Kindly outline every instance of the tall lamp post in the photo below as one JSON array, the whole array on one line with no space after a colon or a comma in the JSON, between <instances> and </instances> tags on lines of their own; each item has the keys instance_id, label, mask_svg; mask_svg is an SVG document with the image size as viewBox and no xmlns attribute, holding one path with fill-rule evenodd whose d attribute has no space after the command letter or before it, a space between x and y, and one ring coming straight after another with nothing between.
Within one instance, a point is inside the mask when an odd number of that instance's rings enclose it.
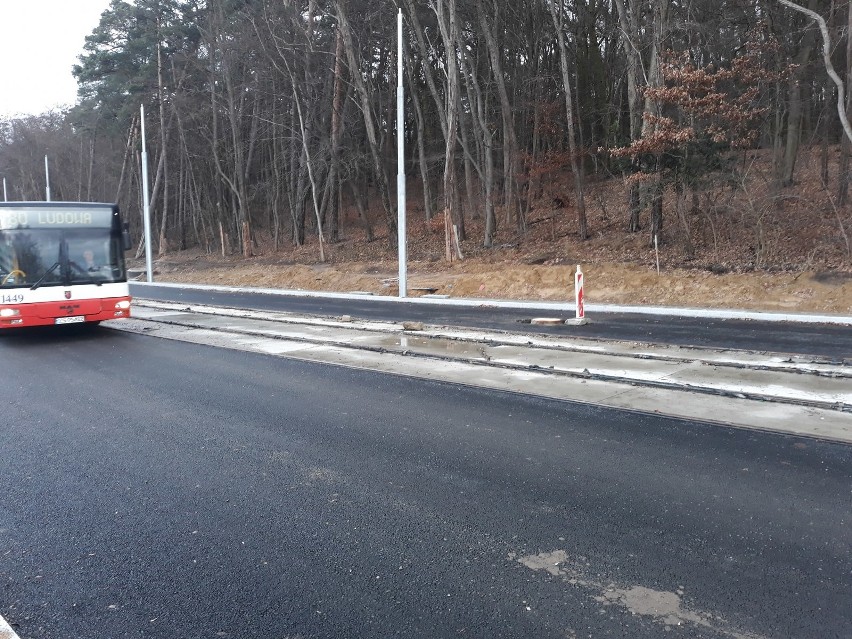
<instances>
[{"instance_id":1,"label":"tall lamp post","mask_svg":"<svg viewBox=\"0 0 852 639\"><path fill-rule=\"evenodd\" d=\"M403 16L401 7L398 13L398 55L397 118L397 142L398 164L397 189L398 229L399 292L399 297L404 299L407 295L407 268L406 215L406 189L404 163L404 99L403 76Z\"/></svg>"},{"instance_id":2,"label":"tall lamp post","mask_svg":"<svg viewBox=\"0 0 852 639\"><path fill-rule=\"evenodd\" d=\"M145 134L145 122L144 105L140 105L140 115L142 147L141 157L142 171L143 209L143 219L144 225L147 283L153 283L153 277L150 214L150 208L148 184L148 167Z\"/></svg>"},{"instance_id":3,"label":"tall lamp post","mask_svg":"<svg viewBox=\"0 0 852 639\"><path fill-rule=\"evenodd\" d=\"M49 168L48 157L46 154L44 157L45 174L46 182L46 201L51 202L50 180L49 175Z\"/></svg>"}]
</instances>

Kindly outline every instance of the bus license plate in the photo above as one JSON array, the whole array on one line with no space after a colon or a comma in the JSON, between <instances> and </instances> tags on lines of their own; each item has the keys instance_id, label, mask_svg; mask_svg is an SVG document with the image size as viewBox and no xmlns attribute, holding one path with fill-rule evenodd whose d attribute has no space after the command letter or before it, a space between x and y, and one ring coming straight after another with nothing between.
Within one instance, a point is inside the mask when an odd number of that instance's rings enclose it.
<instances>
[{"instance_id":1,"label":"bus license plate","mask_svg":"<svg viewBox=\"0 0 852 639\"><path fill-rule=\"evenodd\" d=\"M55 324L60 324L83 323L85 320L85 316L70 316L66 317L60 317L55 319Z\"/></svg>"}]
</instances>

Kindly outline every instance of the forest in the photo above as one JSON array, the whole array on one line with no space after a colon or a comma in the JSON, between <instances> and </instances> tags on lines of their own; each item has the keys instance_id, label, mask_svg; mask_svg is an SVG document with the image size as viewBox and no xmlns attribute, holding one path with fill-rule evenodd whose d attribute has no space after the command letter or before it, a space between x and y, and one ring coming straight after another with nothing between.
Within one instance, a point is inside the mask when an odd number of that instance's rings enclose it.
<instances>
[{"instance_id":1,"label":"forest","mask_svg":"<svg viewBox=\"0 0 852 639\"><path fill-rule=\"evenodd\" d=\"M9 200L44 199L44 155L49 156L52 199L118 202L139 238L142 220L140 107L144 106L154 250L160 255L194 246L210 253L253 255L261 241L277 252L311 243L321 261L346 224L357 226L367 240L396 245L397 101L397 17L402 12L405 172L409 219L428 222L441 234L443 258L459 260L463 241L487 250L528 231L545 213L580 242L604 233L636 235L648 246L665 242L688 255L724 241L724 233L746 235L758 267L770 232L796 235L796 228L777 229L797 217L789 207L815 205L797 189L804 169L815 176L830 251L842 267L850 267L849 137L843 128L852 104L846 89L852 77L852 3L836 0L393 0L113 0L83 45L74 73L78 83L78 104L65 110L0 120L0 174L7 180ZM604 182L618 193L604 210L611 223L604 229L588 209L605 207L596 186Z\"/></svg>"}]
</instances>

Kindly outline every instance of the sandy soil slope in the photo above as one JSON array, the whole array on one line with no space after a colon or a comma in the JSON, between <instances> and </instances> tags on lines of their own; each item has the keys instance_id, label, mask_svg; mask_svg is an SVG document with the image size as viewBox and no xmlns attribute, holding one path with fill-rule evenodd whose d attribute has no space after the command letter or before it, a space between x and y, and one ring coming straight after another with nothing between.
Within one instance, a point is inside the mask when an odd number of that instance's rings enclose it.
<instances>
[{"instance_id":1,"label":"sandy soil slope","mask_svg":"<svg viewBox=\"0 0 852 639\"><path fill-rule=\"evenodd\" d=\"M662 269L658 276L655 265L594 262L581 265L585 278L585 296L587 303L607 303L826 313L852 315L852 272L752 272L715 274L706 270ZM185 251L167 255L155 261L155 281L345 292L364 291L387 295L398 295L397 263L387 260L322 264L292 264L274 255L244 259L237 256L222 257L195 251ZM448 264L442 261L408 263L408 287L410 296L431 293L462 297L528 300L573 301L573 264L509 264L474 258ZM141 260L133 260L131 266L137 270L145 267Z\"/></svg>"}]
</instances>

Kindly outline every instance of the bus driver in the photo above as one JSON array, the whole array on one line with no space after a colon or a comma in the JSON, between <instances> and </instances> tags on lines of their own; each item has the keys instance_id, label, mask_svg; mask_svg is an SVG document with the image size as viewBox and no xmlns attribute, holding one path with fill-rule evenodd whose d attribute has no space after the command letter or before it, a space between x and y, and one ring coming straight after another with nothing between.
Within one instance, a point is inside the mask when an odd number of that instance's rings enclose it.
<instances>
[{"instance_id":1,"label":"bus driver","mask_svg":"<svg viewBox=\"0 0 852 639\"><path fill-rule=\"evenodd\" d=\"M94 258L94 254L92 250L87 249L83 253L84 262L83 266L84 270L91 272L98 271L100 267L96 264Z\"/></svg>"}]
</instances>

